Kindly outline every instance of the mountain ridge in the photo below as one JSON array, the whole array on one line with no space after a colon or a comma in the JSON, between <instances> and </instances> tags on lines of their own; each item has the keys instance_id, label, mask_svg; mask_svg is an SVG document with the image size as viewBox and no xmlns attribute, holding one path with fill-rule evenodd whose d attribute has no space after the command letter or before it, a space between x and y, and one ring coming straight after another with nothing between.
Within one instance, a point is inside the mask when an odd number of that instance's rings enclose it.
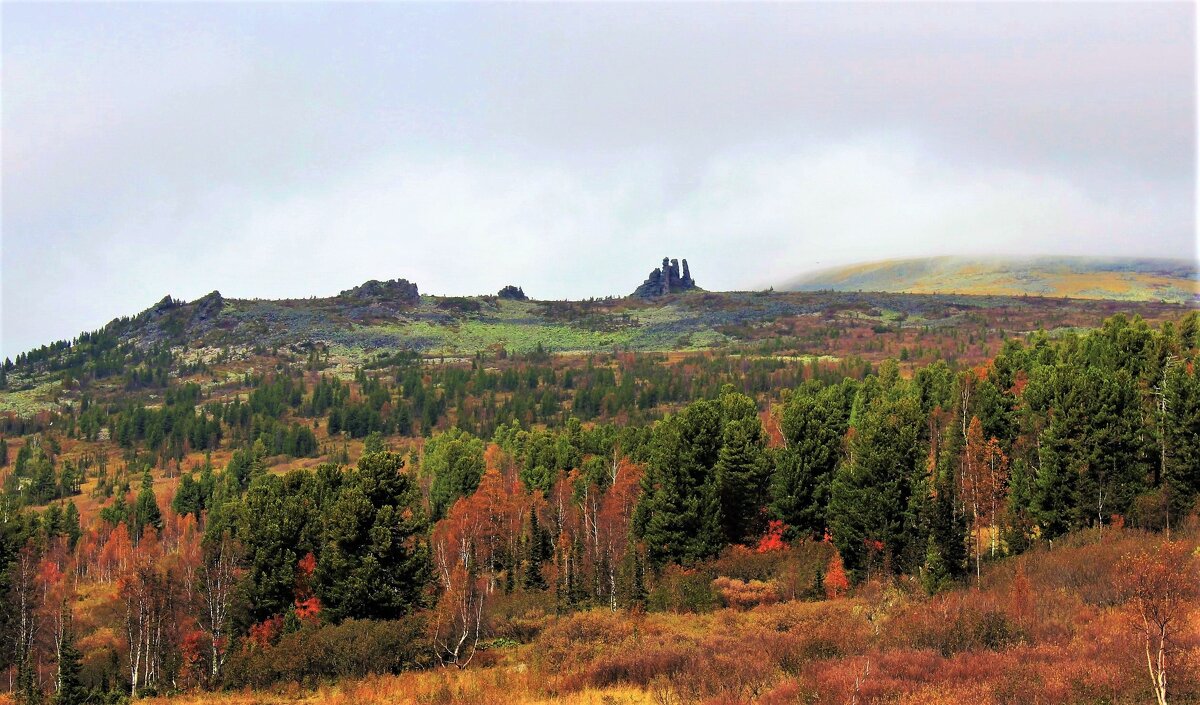
<instances>
[{"instance_id":1,"label":"mountain ridge","mask_svg":"<svg viewBox=\"0 0 1200 705\"><path fill-rule=\"evenodd\" d=\"M789 279L779 288L791 291L877 291L899 293L948 293L1017 296L1042 296L1123 301L1164 301L1174 303L1200 303L1200 284L1195 260L1162 258L1041 256L976 257L962 256L937 256L933 257L876 260L828 268Z\"/></svg>"}]
</instances>

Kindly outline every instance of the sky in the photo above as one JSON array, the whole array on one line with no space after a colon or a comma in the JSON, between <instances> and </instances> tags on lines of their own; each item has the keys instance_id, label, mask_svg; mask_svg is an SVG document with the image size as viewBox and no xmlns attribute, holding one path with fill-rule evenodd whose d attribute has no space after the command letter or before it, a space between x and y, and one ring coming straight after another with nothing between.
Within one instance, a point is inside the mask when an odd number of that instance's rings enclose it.
<instances>
[{"instance_id":1,"label":"sky","mask_svg":"<svg viewBox=\"0 0 1200 705\"><path fill-rule=\"evenodd\" d=\"M228 298L329 296L369 279L408 278L426 294L489 294L512 282L541 300L628 294L664 256L687 258L698 284L712 290L764 288L834 264L930 255L1089 255L1193 258L1196 254L1196 17L1193 3L785 4L361 4L275 3L0 4L0 239L0 355L8 356L142 310L168 294L188 301L216 289Z\"/></svg>"}]
</instances>

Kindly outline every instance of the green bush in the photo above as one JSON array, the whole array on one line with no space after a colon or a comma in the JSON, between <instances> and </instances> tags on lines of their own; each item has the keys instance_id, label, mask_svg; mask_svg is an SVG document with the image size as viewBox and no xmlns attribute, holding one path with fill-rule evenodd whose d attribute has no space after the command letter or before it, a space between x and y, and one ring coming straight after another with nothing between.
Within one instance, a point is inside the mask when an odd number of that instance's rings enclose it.
<instances>
[{"instance_id":1,"label":"green bush","mask_svg":"<svg viewBox=\"0 0 1200 705\"><path fill-rule=\"evenodd\" d=\"M654 611L665 611L703 613L710 612L719 606L719 598L713 590L711 583L714 577L710 571L683 568L673 565L665 568L647 600L647 607Z\"/></svg>"},{"instance_id":2,"label":"green bush","mask_svg":"<svg viewBox=\"0 0 1200 705\"><path fill-rule=\"evenodd\" d=\"M419 615L400 620L348 620L336 625L305 625L298 631L284 635L276 645L263 648L247 645L230 657L226 673L227 686L261 688L278 682L295 682L309 687L320 682L343 678L359 678L374 674L393 673L432 665L433 653L425 633L425 619Z\"/></svg>"}]
</instances>

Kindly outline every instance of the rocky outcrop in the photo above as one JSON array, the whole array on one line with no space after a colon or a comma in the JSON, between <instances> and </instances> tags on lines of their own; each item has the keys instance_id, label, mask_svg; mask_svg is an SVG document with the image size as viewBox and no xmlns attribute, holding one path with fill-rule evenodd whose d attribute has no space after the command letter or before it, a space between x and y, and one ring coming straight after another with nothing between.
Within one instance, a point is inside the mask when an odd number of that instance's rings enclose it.
<instances>
[{"instance_id":1,"label":"rocky outcrop","mask_svg":"<svg viewBox=\"0 0 1200 705\"><path fill-rule=\"evenodd\" d=\"M340 292L339 297L367 301L379 301L400 302L408 304L417 304L420 298L417 285L404 279L395 279L386 281L371 280L352 289Z\"/></svg>"},{"instance_id":2,"label":"rocky outcrop","mask_svg":"<svg viewBox=\"0 0 1200 705\"><path fill-rule=\"evenodd\" d=\"M151 308L154 313L164 313L183 304L182 302L174 299L168 294Z\"/></svg>"},{"instance_id":3,"label":"rocky outcrop","mask_svg":"<svg viewBox=\"0 0 1200 705\"><path fill-rule=\"evenodd\" d=\"M654 269L646 280L634 291L633 296L644 298L653 298L686 291L700 289L692 279L686 258L682 261L682 273L680 269L680 260L664 257L660 268Z\"/></svg>"},{"instance_id":4,"label":"rocky outcrop","mask_svg":"<svg viewBox=\"0 0 1200 705\"><path fill-rule=\"evenodd\" d=\"M498 292L498 297L502 299L524 301L528 300L528 296L524 293L522 288L514 285L507 285Z\"/></svg>"},{"instance_id":5,"label":"rocky outcrop","mask_svg":"<svg viewBox=\"0 0 1200 705\"><path fill-rule=\"evenodd\" d=\"M212 319L220 314L224 306L224 300L219 291L214 291L193 302L195 306L194 318L202 321Z\"/></svg>"}]
</instances>

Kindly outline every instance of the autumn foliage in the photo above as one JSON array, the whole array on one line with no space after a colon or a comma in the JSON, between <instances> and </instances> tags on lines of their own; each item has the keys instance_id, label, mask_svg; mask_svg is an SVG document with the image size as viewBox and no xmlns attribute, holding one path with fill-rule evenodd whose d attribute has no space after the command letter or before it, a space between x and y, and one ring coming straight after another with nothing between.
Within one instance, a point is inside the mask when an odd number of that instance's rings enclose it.
<instances>
[{"instance_id":1,"label":"autumn foliage","mask_svg":"<svg viewBox=\"0 0 1200 705\"><path fill-rule=\"evenodd\" d=\"M835 599L844 596L849 589L850 585L841 556L835 552L828 562L823 580L823 585L827 599Z\"/></svg>"}]
</instances>

